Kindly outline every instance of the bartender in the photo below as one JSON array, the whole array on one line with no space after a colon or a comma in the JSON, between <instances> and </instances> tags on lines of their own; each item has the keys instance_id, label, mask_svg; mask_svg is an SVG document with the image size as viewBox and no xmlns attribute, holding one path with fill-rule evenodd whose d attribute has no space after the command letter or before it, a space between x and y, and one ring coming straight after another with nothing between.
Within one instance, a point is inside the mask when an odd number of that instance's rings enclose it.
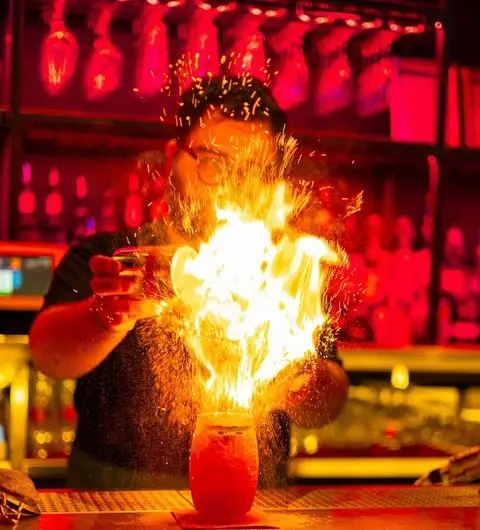
<instances>
[{"instance_id":1,"label":"bartender","mask_svg":"<svg viewBox=\"0 0 480 530\"><path fill-rule=\"evenodd\" d=\"M137 245L138 233L98 234L72 247L56 269L42 309L31 328L30 345L35 366L49 378L76 378L75 405L78 416L77 430L68 469L68 486L82 489L170 489L187 487L188 457L191 432L182 434L170 424L164 411L169 407L167 393L158 387L145 346L139 337L139 327L156 314L149 301L127 296L133 291L135 279L121 274L123 266L111 257L121 247ZM201 204L204 189L215 185L215 168L220 158L227 161L256 135L264 139L260 156L275 156L275 136L283 131L286 123L284 115L265 86L255 79L213 78L200 83L182 95L177 116L179 125L177 138L168 144L166 156L171 171L169 220L156 222L156 244L174 244L188 242L194 230L201 227L184 226L180 221L179 209L185 202ZM285 480L289 446L289 417L297 423L307 426L320 426L334 419L341 410L347 395L348 381L333 347L321 349L313 378L306 384L317 385L318 393L302 387L295 393L288 388L276 389L278 395L283 393L290 398L279 400L284 410L272 412L277 441L275 451L264 454L260 445L260 484L269 487L280 486ZM167 348L171 341L159 339L159 347ZM256 112L244 112L253 100ZM170 351L164 358L176 356L178 351ZM202 217L199 211L195 223L202 224Z\"/></svg>"}]
</instances>

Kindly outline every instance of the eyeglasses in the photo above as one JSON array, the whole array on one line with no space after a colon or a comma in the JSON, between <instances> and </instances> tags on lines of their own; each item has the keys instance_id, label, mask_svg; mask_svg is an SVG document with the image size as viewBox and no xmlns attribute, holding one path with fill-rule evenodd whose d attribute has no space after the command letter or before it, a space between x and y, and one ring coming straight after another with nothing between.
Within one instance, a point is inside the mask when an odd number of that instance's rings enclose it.
<instances>
[{"instance_id":1,"label":"eyeglasses","mask_svg":"<svg viewBox=\"0 0 480 530\"><path fill-rule=\"evenodd\" d=\"M178 147L196 161L197 167L197 174L200 180L208 184L217 183L219 174L221 171L222 166L228 158L226 154L220 153L216 151L210 150L207 148L202 148L200 152L198 152L184 143L179 143Z\"/></svg>"}]
</instances>

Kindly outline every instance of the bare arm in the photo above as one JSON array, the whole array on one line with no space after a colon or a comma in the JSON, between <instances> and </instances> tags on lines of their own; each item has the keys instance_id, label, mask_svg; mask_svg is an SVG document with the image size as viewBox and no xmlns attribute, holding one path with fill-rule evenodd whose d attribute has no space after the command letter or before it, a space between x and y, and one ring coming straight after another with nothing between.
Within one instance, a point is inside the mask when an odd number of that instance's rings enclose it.
<instances>
[{"instance_id":1,"label":"bare arm","mask_svg":"<svg viewBox=\"0 0 480 530\"><path fill-rule=\"evenodd\" d=\"M114 331L102 326L97 315L91 309L91 298L82 301L55 305L46 309L37 317L30 331L30 347L34 363L41 372L50 377L57 378L77 378L91 371L104 360L107 356L125 337L127 331Z\"/></svg>"},{"instance_id":2,"label":"bare arm","mask_svg":"<svg viewBox=\"0 0 480 530\"><path fill-rule=\"evenodd\" d=\"M77 378L92 370L102 362L134 326L138 318L143 318L144 302L128 297L136 281L132 276L121 277L122 265L111 258L97 253L108 251L98 238L93 238L70 249L56 270L48 293L45 298L45 307L36 318L30 332L30 347L34 363L40 371L53 378Z\"/></svg>"}]
</instances>

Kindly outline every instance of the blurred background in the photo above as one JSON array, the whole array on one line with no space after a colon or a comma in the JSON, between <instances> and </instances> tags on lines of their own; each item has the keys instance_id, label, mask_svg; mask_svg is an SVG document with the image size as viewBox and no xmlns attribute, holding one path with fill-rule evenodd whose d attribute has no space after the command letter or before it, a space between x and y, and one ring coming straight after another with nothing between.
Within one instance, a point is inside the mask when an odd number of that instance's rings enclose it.
<instances>
[{"instance_id":1,"label":"blurred background","mask_svg":"<svg viewBox=\"0 0 480 530\"><path fill-rule=\"evenodd\" d=\"M141 152L162 148L173 132L174 103L182 82L167 82L172 66L184 53L201 53L196 74L248 71L262 78L270 70L273 91L313 167L297 177L311 182L319 204L303 220L306 229L325 234L332 228L324 212L337 213L343 199L364 191L362 211L346 219L337 234L351 257L351 273L344 291L353 295L343 314L340 353L351 381L350 399L340 419L322 430L292 430L290 472L293 481L411 481L464 448L480 444L480 180L480 59L475 47L480 8L467 0L446 2L438 0L412 1L305 2L298 0L193 1L195 0L7 0L0 4L0 363L0 466L24 470L40 485L63 485L66 462L75 433L74 381L53 382L33 369L30 363L27 334L55 267L69 244L97 232L136 228L154 215L164 215L165 174L152 183L136 160ZM241 60L219 63L218 57L235 53Z\"/></svg>"}]
</instances>

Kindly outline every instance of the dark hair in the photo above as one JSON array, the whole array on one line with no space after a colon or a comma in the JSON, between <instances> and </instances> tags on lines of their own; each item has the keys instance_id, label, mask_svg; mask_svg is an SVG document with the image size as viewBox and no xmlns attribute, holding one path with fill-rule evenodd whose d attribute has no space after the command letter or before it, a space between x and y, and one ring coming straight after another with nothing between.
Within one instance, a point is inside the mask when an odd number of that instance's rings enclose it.
<instances>
[{"instance_id":1,"label":"dark hair","mask_svg":"<svg viewBox=\"0 0 480 530\"><path fill-rule=\"evenodd\" d=\"M189 89L182 94L177 115L177 140L184 140L192 130L208 112L221 112L225 117L236 120L247 121L247 120L268 122L275 134L280 134L286 126L286 115L279 107L268 87L258 79L247 75L237 76L226 76L210 77L195 81Z\"/></svg>"}]
</instances>

